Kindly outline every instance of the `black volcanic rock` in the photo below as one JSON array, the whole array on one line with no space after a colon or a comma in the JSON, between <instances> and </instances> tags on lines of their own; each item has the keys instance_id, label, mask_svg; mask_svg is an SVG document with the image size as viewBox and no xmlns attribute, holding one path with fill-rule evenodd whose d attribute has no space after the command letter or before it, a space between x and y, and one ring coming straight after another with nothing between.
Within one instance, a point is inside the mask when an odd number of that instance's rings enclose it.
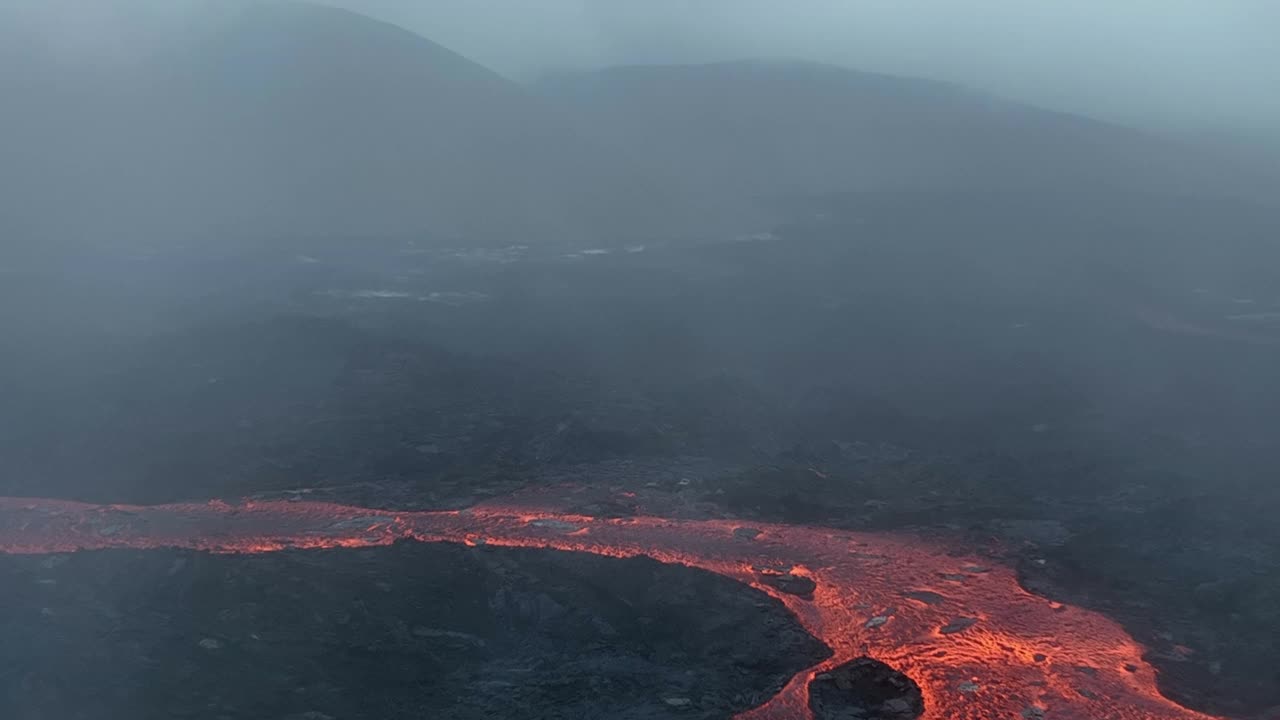
<instances>
[{"instance_id":1,"label":"black volcanic rock","mask_svg":"<svg viewBox=\"0 0 1280 720\"><path fill-rule=\"evenodd\" d=\"M724 577L644 559L616 560L565 553L402 543L391 547L253 556L219 556L169 551L84 553L37 558L0 556L0 716L8 718L149 717L322 720L437 718L705 718L728 718L775 694L793 675L830 654L774 600Z\"/></svg>"},{"instance_id":2,"label":"black volcanic rock","mask_svg":"<svg viewBox=\"0 0 1280 720\"><path fill-rule=\"evenodd\" d=\"M859 658L820 675L810 684L810 705L817 720L913 720L924 712L923 696L919 687L913 680L883 663L869 658Z\"/></svg>"}]
</instances>

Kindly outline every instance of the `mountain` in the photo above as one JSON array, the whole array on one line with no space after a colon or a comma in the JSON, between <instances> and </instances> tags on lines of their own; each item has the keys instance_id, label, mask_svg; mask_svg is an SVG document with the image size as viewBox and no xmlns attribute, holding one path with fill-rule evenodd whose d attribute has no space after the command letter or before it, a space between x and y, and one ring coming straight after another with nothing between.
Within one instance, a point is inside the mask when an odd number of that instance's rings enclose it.
<instances>
[{"instance_id":1,"label":"mountain","mask_svg":"<svg viewBox=\"0 0 1280 720\"><path fill-rule=\"evenodd\" d=\"M31 16L13 8L38 6L45 0L20 0L0 12L0 97L5 98L0 130L0 229L9 239L112 241L124 239L423 236L454 241L507 241L642 236L682 226L694 211L667 183L647 179L622 158L581 138L557 110L521 87L434 43L405 30L339 9L291 2L216 1L184 3L183 12L164 12L151 0L122 0L100 7L87 0L47 0L69 11L113 7L108 15L97 14L89 48L33 36Z\"/></svg>"},{"instance_id":2,"label":"mountain","mask_svg":"<svg viewBox=\"0 0 1280 720\"><path fill-rule=\"evenodd\" d=\"M1019 104L946 83L874 74L804 62L744 61L697 65L635 66L549 76L537 84L538 90L589 125L611 133L612 141L635 156L649 159L651 170L690 177L702 185L750 196L764 196L871 190L1134 189L1180 193L1260 194L1257 184L1275 181L1237 166L1223 158L1121 126Z\"/></svg>"}]
</instances>

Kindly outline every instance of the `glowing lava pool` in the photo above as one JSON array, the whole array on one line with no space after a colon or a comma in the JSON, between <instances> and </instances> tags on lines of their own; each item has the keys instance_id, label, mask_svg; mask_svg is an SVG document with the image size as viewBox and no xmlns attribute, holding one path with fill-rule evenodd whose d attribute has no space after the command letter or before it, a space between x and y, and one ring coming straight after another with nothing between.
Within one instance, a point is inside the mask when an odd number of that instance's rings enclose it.
<instances>
[{"instance_id":1,"label":"glowing lava pool","mask_svg":"<svg viewBox=\"0 0 1280 720\"><path fill-rule=\"evenodd\" d=\"M792 678L778 695L738 717L753 720L809 719L808 686L815 676L859 657L872 657L909 676L920 686L929 720L1204 720L1210 717L1181 707L1159 694L1154 669L1142 659L1142 647L1111 620L1096 613L1051 602L1022 590L1012 569L956 554L941 545L904 535L845 532L826 528L716 520L681 520L656 517L599 518L551 511L538 506L490 504L462 511L398 512L313 502L260 501L145 506L95 505L48 499L0 498L0 554L44 554L112 548L181 548L221 553L262 553L301 548L384 546L402 540L553 549L616 557L647 556L663 562L704 569L750 585L779 599L811 634L831 647L832 657ZM810 592L785 592L776 577L798 578Z\"/></svg>"}]
</instances>

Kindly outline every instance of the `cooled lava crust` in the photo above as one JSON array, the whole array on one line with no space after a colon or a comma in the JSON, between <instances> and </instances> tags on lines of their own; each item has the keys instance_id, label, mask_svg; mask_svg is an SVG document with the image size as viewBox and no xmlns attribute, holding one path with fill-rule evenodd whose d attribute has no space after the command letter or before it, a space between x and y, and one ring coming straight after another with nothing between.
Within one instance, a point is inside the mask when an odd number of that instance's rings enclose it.
<instances>
[{"instance_id":1,"label":"cooled lava crust","mask_svg":"<svg viewBox=\"0 0 1280 720\"><path fill-rule=\"evenodd\" d=\"M702 569L734 579L778 598L809 632L832 649L831 658L794 676L778 695L737 717L747 720L793 720L813 717L808 690L812 680L865 656L897 669L918 684L928 720L1205 720L1211 717L1179 706L1158 693L1155 670L1142 659L1142 647L1111 620L1099 614L1046 600L1021 589L1012 569L972 557L957 556L946 547L906 535L847 532L818 527L652 517L600 518L495 502L463 511L399 512L313 502L263 501L145 506L97 505L49 499L0 498L0 553L43 554L114 548L181 548L220 553L267 553L293 548L368 547L409 540L575 551L620 558L641 556Z\"/></svg>"}]
</instances>

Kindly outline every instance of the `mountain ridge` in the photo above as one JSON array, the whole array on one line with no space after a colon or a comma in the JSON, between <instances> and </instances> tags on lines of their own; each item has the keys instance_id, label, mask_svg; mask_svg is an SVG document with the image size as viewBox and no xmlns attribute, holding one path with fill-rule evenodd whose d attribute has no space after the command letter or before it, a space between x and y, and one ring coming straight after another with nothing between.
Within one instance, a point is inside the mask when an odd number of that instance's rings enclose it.
<instances>
[{"instance_id":1,"label":"mountain ridge","mask_svg":"<svg viewBox=\"0 0 1280 720\"><path fill-rule=\"evenodd\" d=\"M30 55L0 79L0 89L20 110L0 121L0 146L15 161L0 173L10 231L51 238L127 235L155 238L179 236L424 236L459 243L518 237L550 242L563 237L646 236L690 223L689 203L657 180L644 177L607 149L590 145L558 117L560 111L523 88L441 46L402 29L343 10L301 3L241 2L214 22L192 21L189 35L151 55L116 64L77 66Z\"/></svg>"},{"instance_id":2,"label":"mountain ridge","mask_svg":"<svg viewBox=\"0 0 1280 720\"><path fill-rule=\"evenodd\" d=\"M1096 188L1183 193L1253 194L1249 183L1276 181L1237 167L1224 158L1129 127L1081 115L1042 108L948 82L859 71L823 63L753 58L745 60L690 64L631 65L549 75L535 83L540 92L580 114L584 123L614 129L613 140L672 172L700 172L703 184L736 183L738 192L753 196L897 189L982 188Z\"/></svg>"}]
</instances>

